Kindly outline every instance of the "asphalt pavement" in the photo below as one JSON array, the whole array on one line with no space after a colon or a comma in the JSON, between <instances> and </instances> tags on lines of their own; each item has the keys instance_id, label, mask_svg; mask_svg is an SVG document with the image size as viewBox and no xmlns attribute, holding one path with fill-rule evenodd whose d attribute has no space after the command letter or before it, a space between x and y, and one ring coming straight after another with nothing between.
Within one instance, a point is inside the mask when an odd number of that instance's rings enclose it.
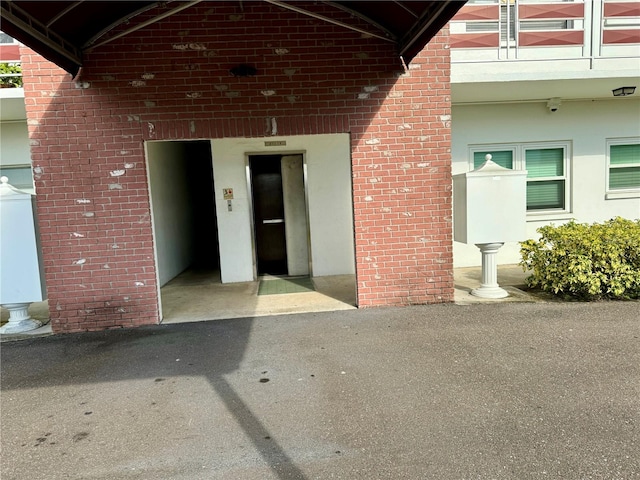
<instances>
[{"instance_id":1,"label":"asphalt pavement","mask_svg":"<svg viewBox=\"0 0 640 480\"><path fill-rule=\"evenodd\" d=\"M168 325L26 339L1 345L1 480L120 479L640 479L640 319L638 302L524 302L516 303L420 306L337 311Z\"/></svg>"}]
</instances>

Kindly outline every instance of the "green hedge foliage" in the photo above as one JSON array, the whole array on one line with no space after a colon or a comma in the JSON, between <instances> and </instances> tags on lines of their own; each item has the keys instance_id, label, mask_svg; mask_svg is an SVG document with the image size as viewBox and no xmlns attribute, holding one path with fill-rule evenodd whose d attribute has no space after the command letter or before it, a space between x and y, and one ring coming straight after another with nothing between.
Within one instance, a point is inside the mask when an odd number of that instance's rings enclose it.
<instances>
[{"instance_id":1,"label":"green hedge foliage","mask_svg":"<svg viewBox=\"0 0 640 480\"><path fill-rule=\"evenodd\" d=\"M16 63L4 63L0 62L0 87L8 87L19 88L23 86L23 81L21 73L21 66Z\"/></svg>"},{"instance_id":2,"label":"green hedge foliage","mask_svg":"<svg viewBox=\"0 0 640 480\"><path fill-rule=\"evenodd\" d=\"M527 278L527 285L560 296L583 300L612 299L640 299L640 220L633 221L617 217L601 224L586 224L573 221L561 226L550 225L539 228L540 239L520 242L521 266L533 274Z\"/></svg>"}]
</instances>

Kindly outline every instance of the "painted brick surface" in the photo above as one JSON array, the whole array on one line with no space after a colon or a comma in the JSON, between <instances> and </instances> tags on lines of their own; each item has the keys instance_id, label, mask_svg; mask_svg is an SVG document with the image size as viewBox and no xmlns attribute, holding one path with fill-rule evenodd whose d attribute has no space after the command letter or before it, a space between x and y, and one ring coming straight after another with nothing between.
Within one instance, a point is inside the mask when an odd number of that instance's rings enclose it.
<instances>
[{"instance_id":1,"label":"painted brick surface","mask_svg":"<svg viewBox=\"0 0 640 480\"><path fill-rule=\"evenodd\" d=\"M143 141L344 133L351 133L358 306L362 307L447 302L453 300L451 214L450 105L448 31L439 33L405 72L391 45L264 3L203 3L87 53L84 67L76 80L27 48L22 48L26 101L52 325L56 333L153 324L159 321L157 286ZM257 76L232 77L228 69L241 63L257 66Z\"/></svg>"}]
</instances>

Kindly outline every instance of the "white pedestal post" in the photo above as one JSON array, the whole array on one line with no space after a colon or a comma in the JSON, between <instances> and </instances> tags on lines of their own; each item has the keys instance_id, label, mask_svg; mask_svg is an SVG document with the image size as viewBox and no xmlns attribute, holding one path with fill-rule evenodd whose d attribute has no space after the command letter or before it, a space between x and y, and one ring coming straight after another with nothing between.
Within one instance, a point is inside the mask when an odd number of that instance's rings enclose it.
<instances>
[{"instance_id":1,"label":"white pedestal post","mask_svg":"<svg viewBox=\"0 0 640 480\"><path fill-rule=\"evenodd\" d=\"M504 289L500 288L497 282L497 252L504 243L485 243L475 245L480 249L482 256L482 275L481 286L471 291L472 295L483 298L490 298L494 299L507 297L508 293Z\"/></svg>"},{"instance_id":2,"label":"white pedestal post","mask_svg":"<svg viewBox=\"0 0 640 480\"><path fill-rule=\"evenodd\" d=\"M36 217L35 195L17 189L9 184L7 176L0 176L0 243L2 247L0 251L0 305L8 309L10 313L9 323L0 328L0 334L22 333L40 327L41 323L30 318L28 308L31 303L41 301L47 297L43 279L43 267Z\"/></svg>"},{"instance_id":3,"label":"white pedestal post","mask_svg":"<svg viewBox=\"0 0 640 480\"><path fill-rule=\"evenodd\" d=\"M28 311L29 303L16 303L12 304L7 304L1 305L10 312L9 322L0 328L0 334L9 334L20 333L32 330L42 326L41 322L30 318Z\"/></svg>"}]
</instances>

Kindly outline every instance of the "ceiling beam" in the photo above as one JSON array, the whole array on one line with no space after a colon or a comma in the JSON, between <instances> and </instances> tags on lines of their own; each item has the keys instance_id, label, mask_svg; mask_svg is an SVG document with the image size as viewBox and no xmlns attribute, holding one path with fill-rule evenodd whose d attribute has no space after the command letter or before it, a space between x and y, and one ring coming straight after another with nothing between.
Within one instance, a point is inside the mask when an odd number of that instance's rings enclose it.
<instances>
[{"instance_id":1,"label":"ceiling beam","mask_svg":"<svg viewBox=\"0 0 640 480\"><path fill-rule=\"evenodd\" d=\"M2 18L16 27L30 34L36 40L78 66L82 64L81 52L72 44L33 17L10 1L1 1L0 6L2 13Z\"/></svg>"},{"instance_id":2,"label":"ceiling beam","mask_svg":"<svg viewBox=\"0 0 640 480\"><path fill-rule=\"evenodd\" d=\"M62 10L49 21L46 25L47 29L48 28L72 10L82 3L84 2L82 1L83 0L72 3L68 6Z\"/></svg>"},{"instance_id":3,"label":"ceiling beam","mask_svg":"<svg viewBox=\"0 0 640 480\"><path fill-rule=\"evenodd\" d=\"M308 11L294 5L277 0L264 0L268 3L290 10L336 25L344 28L358 32L365 35L393 43L397 43L395 39L369 32L365 30L330 18L325 16Z\"/></svg>"},{"instance_id":4,"label":"ceiling beam","mask_svg":"<svg viewBox=\"0 0 640 480\"><path fill-rule=\"evenodd\" d=\"M181 2L179 6L169 11L154 17L120 33L108 38L101 42L92 45L83 50L87 52L111 42L119 38L123 37L154 23L173 15L194 5L201 2L203 0L194 0L185 3Z\"/></svg>"},{"instance_id":5,"label":"ceiling beam","mask_svg":"<svg viewBox=\"0 0 640 480\"><path fill-rule=\"evenodd\" d=\"M333 7L344 11L350 14L355 17L359 18L372 25L384 32L387 37L393 39L395 42L398 38L389 30L365 15L352 9L337 2L331 1L324 1L323 3Z\"/></svg>"},{"instance_id":6,"label":"ceiling beam","mask_svg":"<svg viewBox=\"0 0 640 480\"><path fill-rule=\"evenodd\" d=\"M121 18L110 24L101 30L93 36L82 45L83 50L87 49L92 46L95 42L101 38L107 33L118 26L129 21L132 18L146 11L158 6L159 2L153 2Z\"/></svg>"},{"instance_id":7,"label":"ceiling beam","mask_svg":"<svg viewBox=\"0 0 640 480\"><path fill-rule=\"evenodd\" d=\"M418 18L418 15L408 8L403 2L399 1L395 1L392 3L396 4L408 13L415 18Z\"/></svg>"},{"instance_id":8,"label":"ceiling beam","mask_svg":"<svg viewBox=\"0 0 640 480\"><path fill-rule=\"evenodd\" d=\"M438 7L433 11L429 8L423 13L415 24L418 28L408 32L408 34L402 39L400 47L400 56L403 56L414 44L431 26L440 16L453 2L449 0L445 1L433 3Z\"/></svg>"}]
</instances>

